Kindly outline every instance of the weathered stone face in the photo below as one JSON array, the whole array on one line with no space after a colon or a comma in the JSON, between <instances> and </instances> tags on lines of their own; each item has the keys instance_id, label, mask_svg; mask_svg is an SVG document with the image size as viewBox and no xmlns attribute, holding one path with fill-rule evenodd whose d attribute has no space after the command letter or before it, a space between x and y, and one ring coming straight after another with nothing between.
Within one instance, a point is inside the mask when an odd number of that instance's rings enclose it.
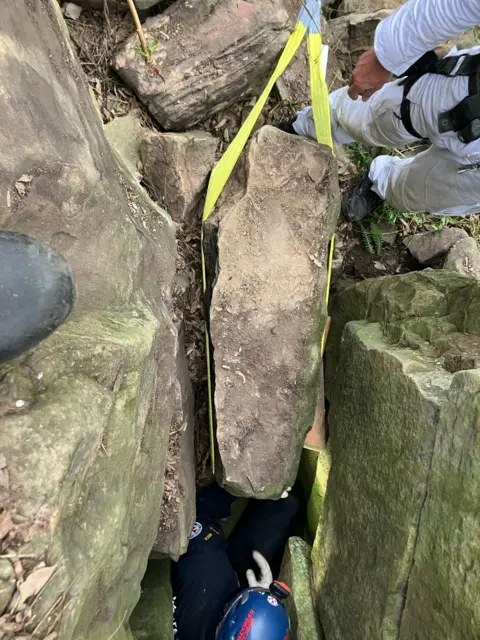
<instances>
[{"instance_id":1,"label":"weathered stone face","mask_svg":"<svg viewBox=\"0 0 480 640\"><path fill-rule=\"evenodd\" d=\"M141 153L144 175L150 186L155 192L159 201L163 203L175 222L191 222L206 184L207 178L214 165L218 141L209 133L201 131L192 131L184 134L168 133L164 134L152 133L143 141Z\"/></svg>"},{"instance_id":2,"label":"weathered stone face","mask_svg":"<svg viewBox=\"0 0 480 640\"><path fill-rule=\"evenodd\" d=\"M466 276L480 280L480 252L476 240L471 237L466 237L457 241L450 249L446 257L443 267L444 269L451 270Z\"/></svg>"},{"instance_id":3,"label":"weathered stone face","mask_svg":"<svg viewBox=\"0 0 480 640\"><path fill-rule=\"evenodd\" d=\"M56 0L11 3L2 8L0 84L3 88L0 140L0 225L49 241L65 256L74 270L78 296L74 311L68 322L34 350L0 367L0 435L2 508L13 516L13 526L2 542L3 553L12 547L21 554L34 555L57 569L33 607L34 618L25 625L30 632L42 619L50 625L54 621L61 640L107 640L119 627L119 638L139 594L139 585L159 522L168 439L175 408L177 332L169 313L176 252L172 222L117 165L103 133L79 66L71 50ZM14 184L23 173L32 176L23 196L15 192Z\"/></svg>"},{"instance_id":4,"label":"weathered stone face","mask_svg":"<svg viewBox=\"0 0 480 640\"><path fill-rule=\"evenodd\" d=\"M339 293L333 304L327 361L336 377L330 387L330 425L332 460L322 520L318 528L313 554L317 600L326 637L340 637L344 640L447 637L478 638L480 624L477 604L480 578L470 558L478 556L480 520L476 506L480 473L474 429L480 424L480 371L473 353L478 352L480 284L445 271L426 271L362 282Z\"/></svg>"},{"instance_id":5,"label":"weathered stone face","mask_svg":"<svg viewBox=\"0 0 480 640\"><path fill-rule=\"evenodd\" d=\"M335 48L335 52L340 61L344 63L347 70L351 70L354 66L361 55L368 49L373 46L375 29L380 21L392 13L391 10L383 9L369 13L365 11L360 14L354 13L336 18L329 21L329 25L332 42L336 43Z\"/></svg>"},{"instance_id":6,"label":"weathered stone face","mask_svg":"<svg viewBox=\"0 0 480 640\"><path fill-rule=\"evenodd\" d=\"M232 0L219 3L212 0L202 0L195 2L176 2L160 16L148 20L144 26L147 42L159 41L153 56L163 78L154 72L135 50L139 42L136 35L129 39L114 59L114 68L135 91L161 126L168 130L180 130L190 127L235 102L248 97L263 86L289 36L288 14L279 0L261 0L255 3Z\"/></svg>"},{"instance_id":7,"label":"weathered stone face","mask_svg":"<svg viewBox=\"0 0 480 640\"><path fill-rule=\"evenodd\" d=\"M321 638L314 600L311 578L311 549L305 541L297 537L291 537L288 541L283 560L279 579L290 587L291 594L285 603L289 616L291 626L289 638L293 640L316 640Z\"/></svg>"},{"instance_id":8,"label":"weathered stone face","mask_svg":"<svg viewBox=\"0 0 480 640\"><path fill-rule=\"evenodd\" d=\"M406 0L343 0L339 8L339 12L347 14L352 13L359 13L363 14L385 9L392 10L396 9L402 5Z\"/></svg>"},{"instance_id":9,"label":"weathered stone face","mask_svg":"<svg viewBox=\"0 0 480 640\"><path fill-rule=\"evenodd\" d=\"M223 484L235 494L258 497L279 497L284 489L293 484L304 439L313 422L319 381L320 343L326 315L324 300L327 274L327 251L338 213L339 197L335 158L328 149L305 139L289 135L271 127L263 127L252 140L216 212L208 221L205 230L210 282L214 283L210 311L210 326L215 368L215 402L218 450Z\"/></svg>"}]
</instances>

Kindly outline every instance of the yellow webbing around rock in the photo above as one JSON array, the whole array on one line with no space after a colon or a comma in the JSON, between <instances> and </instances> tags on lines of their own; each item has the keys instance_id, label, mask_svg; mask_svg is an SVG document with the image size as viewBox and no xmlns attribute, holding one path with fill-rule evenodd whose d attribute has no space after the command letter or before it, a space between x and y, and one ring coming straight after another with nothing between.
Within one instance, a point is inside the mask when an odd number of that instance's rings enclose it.
<instances>
[{"instance_id":1,"label":"yellow webbing around rock","mask_svg":"<svg viewBox=\"0 0 480 640\"><path fill-rule=\"evenodd\" d=\"M317 140L320 143L332 146L328 92L321 64L322 50L322 42L320 25L322 0L306 0L303 6L293 31L288 40L276 67L265 88L246 120L212 172L209 181L202 219L201 245L203 288L204 294L207 289L207 282L203 241L203 224L210 216L251 134L255 124L265 105L275 83L288 67L306 35L309 57L312 104ZM205 328L208 392L208 407L210 438L210 447L212 469L215 473L215 447L210 346L207 322ZM324 341L322 336L322 347Z\"/></svg>"}]
</instances>

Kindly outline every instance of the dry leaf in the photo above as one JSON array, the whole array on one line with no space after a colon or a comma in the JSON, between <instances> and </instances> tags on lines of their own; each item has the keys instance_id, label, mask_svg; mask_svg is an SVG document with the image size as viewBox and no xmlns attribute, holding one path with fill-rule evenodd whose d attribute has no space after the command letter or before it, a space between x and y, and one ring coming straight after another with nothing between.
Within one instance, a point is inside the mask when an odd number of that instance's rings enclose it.
<instances>
[{"instance_id":1,"label":"dry leaf","mask_svg":"<svg viewBox=\"0 0 480 640\"><path fill-rule=\"evenodd\" d=\"M33 571L19 587L20 595L19 605L23 603L29 598L40 592L40 591L50 579L55 570L55 566L50 567L44 567Z\"/></svg>"},{"instance_id":2,"label":"dry leaf","mask_svg":"<svg viewBox=\"0 0 480 640\"><path fill-rule=\"evenodd\" d=\"M323 267L322 263L317 260L315 256L309 254L308 256L311 261L318 267L321 268Z\"/></svg>"},{"instance_id":3,"label":"dry leaf","mask_svg":"<svg viewBox=\"0 0 480 640\"><path fill-rule=\"evenodd\" d=\"M26 195L26 189L25 184L24 184L21 182L16 182L15 184L15 188L18 194L18 195L22 196L22 197Z\"/></svg>"},{"instance_id":4,"label":"dry leaf","mask_svg":"<svg viewBox=\"0 0 480 640\"><path fill-rule=\"evenodd\" d=\"M375 268L376 269L380 271L386 271L387 269L387 268L383 263L376 261L373 264Z\"/></svg>"},{"instance_id":5,"label":"dry leaf","mask_svg":"<svg viewBox=\"0 0 480 640\"><path fill-rule=\"evenodd\" d=\"M0 540L3 540L13 528L13 523L10 515L8 511L3 511L0 515Z\"/></svg>"}]
</instances>

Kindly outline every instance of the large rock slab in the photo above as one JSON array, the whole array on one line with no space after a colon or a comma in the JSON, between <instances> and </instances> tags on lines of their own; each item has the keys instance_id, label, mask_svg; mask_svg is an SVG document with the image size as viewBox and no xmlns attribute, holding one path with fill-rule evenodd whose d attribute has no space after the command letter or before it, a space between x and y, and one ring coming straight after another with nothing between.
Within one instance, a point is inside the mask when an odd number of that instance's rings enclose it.
<instances>
[{"instance_id":1,"label":"large rock slab","mask_svg":"<svg viewBox=\"0 0 480 640\"><path fill-rule=\"evenodd\" d=\"M194 399L185 356L183 333L183 328L180 332L179 346L176 359L177 377L175 388L175 409L172 423L166 467L165 482L159 526L153 548L153 552L168 556L175 561L187 551L189 538L195 519L196 512L195 501L196 490L195 477L194 418Z\"/></svg>"},{"instance_id":2,"label":"large rock slab","mask_svg":"<svg viewBox=\"0 0 480 640\"><path fill-rule=\"evenodd\" d=\"M291 624L289 638L293 640L316 640L321 638L313 593L312 583L311 550L308 544L299 537L291 537L288 541L282 563L279 579L290 587L292 593L285 602Z\"/></svg>"},{"instance_id":3,"label":"large rock slab","mask_svg":"<svg viewBox=\"0 0 480 640\"><path fill-rule=\"evenodd\" d=\"M319 383L320 341L326 317L325 298L328 241L333 233L338 213L339 195L335 158L330 150L304 138L289 135L272 127L263 127L251 141L217 210L205 227L210 282L213 286L210 311L210 330L214 350L217 439L222 483L233 493L257 498L278 497L294 481L305 436L313 423Z\"/></svg>"},{"instance_id":4,"label":"large rock slab","mask_svg":"<svg viewBox=\"0 0 480 640\"><path fill-rule=\"evenodd\" d=\"M114 59L114 68L135 91L161 126L168 130L180 130L190 127L224 108L257 92L264 84L289 36L288 14L280 0L263 0L253 3L242 0L228 0L219 3L213 0L200 0L194 3L182 0L175 3L159 16L145 22L145 34L148 42L158 41L153 58L163 77L158 76L136 51L138 40L136 34L129 39Z\"/></svg>"},{"instance_id":5,"label":"large rock slab","mask_svg":"<svg viewBox=\"0 0 480 640\"><path fill-rule=\"evenodd\" d=\"M209 133L202 131L193 131L186 133L179 134L173 133L152 133L145 138L141 147L141 153L144 175L149 185L155 192L159 201L163 203L169 213L176 222L186 221L191 223L206 183L209 174L214 166L218 141Z\"/></svg>"},{"instance_id":6,"label":"large rock slab","mask_svg":"<svg viewBox=\"0 0 480 640\"><path fill-rule=\"evenodd\" d=\"M168 440L174 417L178 336L170 313L176 252L172 220L139 189L132 178L118 166L105 137L79 65L69 45L68 36L56 0L22 1L2 7L0 84L3 88L0 141L0 226L26 233L52 243L70 262L76 278L78 298L70 320L35 349L0 367L0 488L2 509L12 520L0 545L0 555L20 554L25 579L41 561L56 570L38 597L28 599L24 607L11 601L0 623L2 629L13 621L18 636L28 636L38 624L37 637L56 632L60 640L103 640L130 637L125 625L139 595L141 581L160 518ZM32 177L21 197L13 187L23 173ZM16 562L16 600L22 567Z\"/></svg>"},{"instance_id":7,"label":"large rock slab","mask_svg":"<svg viewBox=\"0 0 480 640\"><path fill-rule=\"evenodd\" d=\"M479 515L475 507L480 478L472 426L478 424L480 369L461 370L460 366L479 366L467 359L479 344L480 284L449 272L427 271L363 282L339 293L333 305L327 360L333 356L336 370L329 417L332 459L322 519L314 546L313 561L318 606L326 637L359 640L366 637L377 640L442 637L473 639L479 636L480 624L477 603L480 575L469 559L478 555ZM464 355L455 360L457 367L451 367L454 351Z\"/></svg>"}]
</instances>

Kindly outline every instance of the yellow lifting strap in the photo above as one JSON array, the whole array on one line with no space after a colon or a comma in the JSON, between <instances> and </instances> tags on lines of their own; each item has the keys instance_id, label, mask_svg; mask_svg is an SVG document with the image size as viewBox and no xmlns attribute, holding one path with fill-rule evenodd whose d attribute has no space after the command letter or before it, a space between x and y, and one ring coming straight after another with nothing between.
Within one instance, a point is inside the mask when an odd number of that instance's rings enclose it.
<instances>
[{"instance_id":1,"label":"yellow lifting strap","mask_svg":"<svg viewBox=\"0 0 480 640\"><path fill-rule=\"evenodd\" d=\"M288 40L275 69L265 88L246 120L212 172L209 181L202 219L201 247L202 261L203 293L207 288L207 283L203 241L203 224L210 216L251 134L256 122L264 107L275 83L284 72L292 60L306 35L309 60L312 105L317 141L333 148L331 132L328 90L322 67L322 40L320 32L322 0L305 0L293 31ZM215 472L215 447L213 405L212 373L210 351L210 343L207 326L205 326L206 353L208 388L208 408L212 472ZM324 335L322 341L322 352L324 345ZM329 272L331 267L331 258L329 264Z\"/></svg>"}]
</instances>

